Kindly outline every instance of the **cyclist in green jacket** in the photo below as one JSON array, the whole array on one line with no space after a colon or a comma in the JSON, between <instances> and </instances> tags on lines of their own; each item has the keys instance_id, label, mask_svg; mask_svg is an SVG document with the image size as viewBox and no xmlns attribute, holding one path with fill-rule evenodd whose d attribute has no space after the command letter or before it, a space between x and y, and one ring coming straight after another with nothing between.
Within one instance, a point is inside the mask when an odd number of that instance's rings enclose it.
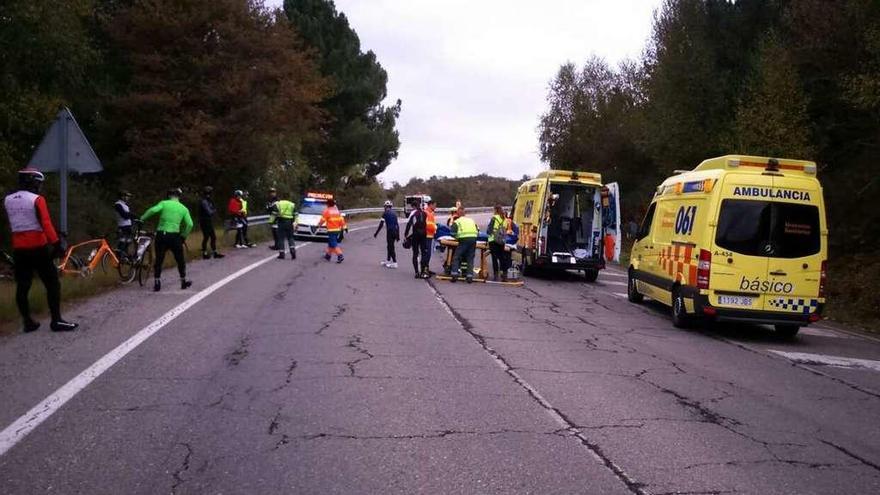
<instances>
[{"instance_id":1,"label":"cyclist in green jacket","mask_svg":"<svg viewBox=\"0 0 880 495\"><path fill-rule=\"evenodd\" d=\"M176 260L181 283L181 289L185 289L191 286L192 282L186 279L186 262L183 251L183 242L192 230L193 223L189 210L179 201L183 191L179 188L175 188L168 191L168 198L158 203L146 211L141 217L141 221L145 221L151 217L158 214L159 218L158 226L156 231L154 279L154 291L161 291L161 274L166 251L170 250Z\"/></svg>"}]
</instances>

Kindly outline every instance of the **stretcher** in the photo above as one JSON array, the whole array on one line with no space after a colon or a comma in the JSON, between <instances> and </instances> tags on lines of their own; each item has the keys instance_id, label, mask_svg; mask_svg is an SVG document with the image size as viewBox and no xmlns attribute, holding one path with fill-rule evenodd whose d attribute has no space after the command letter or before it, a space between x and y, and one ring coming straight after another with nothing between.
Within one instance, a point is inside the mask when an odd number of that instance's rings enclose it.
<instances>
[{"instance_id":1,"label":"stretcher","mask_svg":"<svg viewBox=\"0 0 880 495\"><path fill-rule=\"evenodd\" d=\"M473 282L483 283L492 285L519 286L525 285L522 279L505 281L497 281L489 280L489 268L487 265L487 259L489 255L489 246L487 241L477 241L476 246L477 255L475 255L475 260L479 258L479 265L468 269L472 269L474 273ZM458 243L454 238L448 237L443 237L437 240L441 246L446 247L445 258L443 266L445 271L452 263L454 253ZM439 274L434 277L439 280L448 281L453 281L453 277L443 274ZM465 276L459 276L458 280L465 282Z\"/></svg>"}]
</instances>

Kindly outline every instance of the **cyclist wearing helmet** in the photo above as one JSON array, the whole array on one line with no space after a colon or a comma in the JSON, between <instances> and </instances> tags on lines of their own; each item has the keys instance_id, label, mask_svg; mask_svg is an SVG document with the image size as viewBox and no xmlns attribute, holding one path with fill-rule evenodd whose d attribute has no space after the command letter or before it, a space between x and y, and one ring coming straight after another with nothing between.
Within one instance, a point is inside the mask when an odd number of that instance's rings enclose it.
<instances>
[{"instance_id":1,"label":"cyclist wearing helmet","mask_svg":"<svg viewBox=\"0 0 880 495\"><path fill-rule=\"evenodd\" d=\"M159 218L158 226L156 230L154 278L154 291L161 291L161 274L166 251L170 250L176 261L180 277L181 289L185 289L191 286L193 282L186 280L186 263L183 251L183 242L193 228L193 222L188 209L179 201L183 191L179 188L175 188L168 191L168 198L158 203L146 211L141 217L141 221L145 221L151 217L158 214Z\"/></svg>"},{"instance_id":2,"label":"cyclist wearing helmet","mask_svg":"<svg viewBox=\"0 0 880 495\"><path fill-rule=\"evenodd\" d=\"M45 198L38 193L44 181L44 174L34 169L25 168L18 173L18 190L5 197L4 206L12 233L12 242L16 288L16 302L23 321L23 332L31 332L38 329L40 324L31 318L28 296L35 270L46 288L47 300L51 315L51 331L74 331L79 325L62 320L60 309L60 285L57 269L53 263L53 258L61 254L61 244L50 218Z\"/></svg>"},{"instance_id":3,"label":"cyclist wearing helmet","mask_svg":"<svg viewBox=\"0 0 880 495\"><path fill-rule=\"evenodd\" d=\"M121 255L125 255L132 240L132 222L136 217L131 211L129 203L132 195L127 191L121 191L119 195L119 199L115 202L114 207L117 217L117 234L118 238L117 249Z\"/></svg>"},{"instance_id":4,"label":"cyclist wearing helmet","mask_svg":"<svg viewBox=\"0 0 880 495\"><path fill-rule=\"evenodd\" d=\"M384 204L384 211L374 236L376 238L384 225L386 228L387 259L380 264L389 268L398 268L395 249L395 243L400 240L399 231L399 225L397 215L393 209L393 204L390 200L386 200Z\"/></svg>"},{"instance_id":5,"label":"cyclist wearing helmet","mask_svg":"<svg viewBox=\"0 0 880 495\"><path fill-rule=\"evenodd\" d=\"M216 212L216 207L212 199L213 187L207 185L203 190L202 198L199 204L199 222L200 228L203 234L202 244L201 246L203 259L208 259L212 256L216 259L224 258L223 254L217 252L216 245L216 235L213 223L213 218ZM210 241L211 253L206 250Z\"/></svg>"},{"instance_id":6,"label":"cyclist wearing helmet","mask_svg":"<svg viewBox=\"0 0 880 495\"><path fill-rule=\"evenodd\" d=\"M228 212L231 217L231 223L236 232L235 247L239 249L244 248L252 247L247 239L247 204L244 197L245 193L241 190L235 190L228 204Z\"/></svg>"}]
</instances>

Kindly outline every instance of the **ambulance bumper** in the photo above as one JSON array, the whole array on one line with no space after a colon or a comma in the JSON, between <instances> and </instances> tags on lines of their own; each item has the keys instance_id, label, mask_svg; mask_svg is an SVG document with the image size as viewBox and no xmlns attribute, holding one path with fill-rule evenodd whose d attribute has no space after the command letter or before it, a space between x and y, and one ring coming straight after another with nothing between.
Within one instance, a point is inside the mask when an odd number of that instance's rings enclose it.
<instances>
[{"instance_id":1,"label":"ambulance bumper","mask_svg":"<svg viewBox=\"0 0 880 495\"><path fill-rule=\"evenodd\" d=\"M578 259L573 257L545 256L536 257L534 264L534 268L553 270L583 270L587 269L594 270L601 270L605 268L605 263L603 259L589 258Z\"/></svg>"},{"instance_id":2,"label":"ambulance bumper","mask_svg":"<svg viewBox=\"0 0 880 495\"><path fill-rule=\"evenodd\" d=\"M710 304L707 296L697 294L694 298L694 308L696 313L714 321L723 322L737 322L773 325L789 325L794 324L805 326L813 322L810 317L816 318L821 315L824 304L819 304L815 313L810 314L794 313L787 313L772 311L725 308L717 307Z\"/></svg>"}]
</instances>

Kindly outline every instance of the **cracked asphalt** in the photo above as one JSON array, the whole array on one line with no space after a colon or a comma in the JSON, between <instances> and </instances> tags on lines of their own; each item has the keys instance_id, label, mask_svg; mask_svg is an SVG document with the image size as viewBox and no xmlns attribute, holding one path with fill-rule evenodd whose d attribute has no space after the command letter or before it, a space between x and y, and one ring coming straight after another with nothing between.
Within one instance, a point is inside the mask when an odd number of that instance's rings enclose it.
<instances>
[{"instance_id":1,"label":"cracked asphalt","mask_svg":"<svg viewBox=\"0 0 880 495\"><path fill-rule=\"evenodd\" d=\"M104 373L0 458L0 493L176 494L197 493L489 493L706 494L880 493L880 371L868 367L826 366L820 358L799 361L785 352L880 361L880 341L829 328L810 329L793 341L777 340L768 329L738 325L687 331L673 328L664 309L656 304L631 305L621 296L626 282L619 269L601 273L597 284L586 284L569 275L528 278L524 288L413 280L407 254L399 252L400 270L380 267L385 244L364 229L347 235L344 264L323 262L321 244L303 246L296 261L272 261L248 272L187 310ZM66 336L43 331L0 339L0 423L3 429L67 381L194 292L170 290L157 294L132 286L69 308L66 313L83 323L83 331ZM195 263L190 270L198 290L272 253L264 248L231 252L226 259Z\"/></svg>"}]
</instances>

